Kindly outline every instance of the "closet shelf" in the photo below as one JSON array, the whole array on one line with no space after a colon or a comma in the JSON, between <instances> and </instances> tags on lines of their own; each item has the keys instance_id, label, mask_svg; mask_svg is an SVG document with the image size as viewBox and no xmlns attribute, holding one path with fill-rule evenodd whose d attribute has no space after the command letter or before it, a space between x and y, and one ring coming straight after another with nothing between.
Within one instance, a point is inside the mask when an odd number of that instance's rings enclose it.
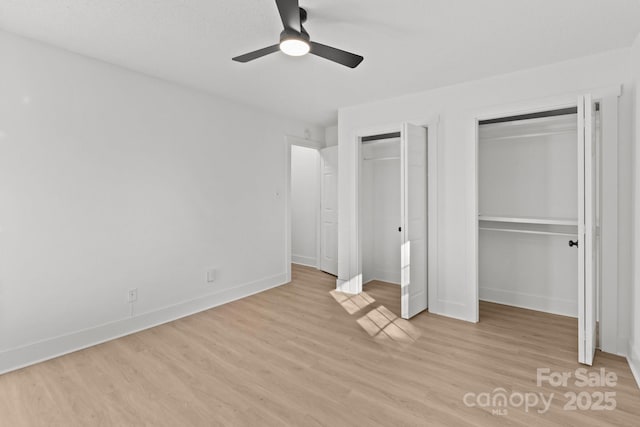
<instances>
[{"instance_id":1,"label":"closet shelf","mask_svg":"<svg viewBox=\"0 0 640 427\"><path fill-rule=\"evenodd\" d=\"M548 218L535 218L515 217L495 216L479 215L478 217L479 221L503 222L506 223L533 224L551 225L568 226L577 226L579 221L570 219Z\"/></svg>"},{"instance_id":2,"label":"closet shelf","mask_svg":"<svg viewBox=\"0 0 640 427\"><path fill-rule=\"evenodd\" d=\"M550 231L527 230L519 229L494 228L488 227L479 227L480 230L493 231L513 233L529 234L542 235L556 236L573 237L578 237L577 233L566 233Z\"/></svg>"},{"instance_id":3,"label":"closet shelf","mask_svg":"<svg viewBox=\"0 0 640 427\"><path fill-rule=\"evenodd\" d=\"M399 136L397 137L392 137L378 140L364 141L363 140L362 145L367 146L379 145L384 144L394 144L394 145L400 142L400 138Z\"/></svg>"},{"instance_id":4,"label":"closet shelf","mask_svg":"<svg viewBox=\"0 0 640 427\"><path fill-rule=\"evenodd\" d=\"M561 131L554 131L533 133L512 135L500 136L483 136L480 141L484 143L491 142L497 142L513 140L531 138L536 138L567 134L575 133L575 130L563 130ZM545 142L543 139L541 142Z\"/></svg>"}]
</instances>

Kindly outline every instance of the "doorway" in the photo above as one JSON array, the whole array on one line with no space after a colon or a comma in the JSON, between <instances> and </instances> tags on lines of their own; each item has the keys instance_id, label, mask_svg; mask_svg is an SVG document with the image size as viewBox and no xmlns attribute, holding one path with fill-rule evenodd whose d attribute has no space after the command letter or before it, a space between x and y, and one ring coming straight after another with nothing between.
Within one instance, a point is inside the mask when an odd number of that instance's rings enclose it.
<instances>
[{"instance_id":1,"label":"doorway","mask_svg":"<svg viewBox=\"0 0 640 427\"><path fill-rule=\"evenodd\" d=\"M428 135L425 127L405 123L399 131L363 136L358 139L359 201L358 211L359 223L359 261L363 290L368 286L398 286L397 294L400 301L400 312L396 314L408 319L427 309L428 303L428 179Z\"/></svg>"},{"instance_id":2,"label":"doorway","mask_svg":"<svg viewBox=\"0 0 640 427\"><path fill-rule=\"evenodd\" d=\"M286 211L286 270L291 281L291 264L318 269L335 276L338 268L337 256L338 228L337 200L338 182L338 146L326 147L322 143L310 140L287 136L286 155L287 206Z\"/></svg>"},{"instance_id":3,"label":"doorway","mask_svg":"<svg viewBox=\"0 0 640 427\"><path fill-rule=\"evenodd\" d=\"M488 302L577 318L578 362L592 365L596 344L600 265L599 221L600 217L600 146L599 105L588 96L581 97L576 104L524 114L498 116L479 120L477 129L478 237L478 300L486 302L479 306L481 321Z\"/></svg>"},{"instance_id":4,"label":"doorway","mask_svg":"<svg viewBox=\"0 0 640 427\"><path fill-rule=\"evenodd\" d=\"M291 259L292 263L305 266L319 268L319 262L320 242L319 238L320 186L320 155L318 149L296 145L291 145Z\"/></svg>"},{"instance_id":5,"label":"doorway","mask_svg":"<svg viewBox=\"0 0 640 427\"><path fill-rule=\"evenodd\" d=\"M398 317L401 313L401 256L402 234L400 230L402 221L401 214L401 185L400 132L381 135L371 135L361 139L361 197L362 269L363 291L369 294L374 293L384 294L391 303L386 306Z\"/></svg>"}]
</instances>

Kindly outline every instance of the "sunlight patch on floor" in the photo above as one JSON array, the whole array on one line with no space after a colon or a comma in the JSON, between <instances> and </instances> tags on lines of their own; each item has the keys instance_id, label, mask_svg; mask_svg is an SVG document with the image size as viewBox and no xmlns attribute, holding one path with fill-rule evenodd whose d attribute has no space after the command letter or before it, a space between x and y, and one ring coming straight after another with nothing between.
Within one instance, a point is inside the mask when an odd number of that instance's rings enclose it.
<instances>
[{"instance_id":1,"label":"sunlight patch on floor","mask_svg":"<svg viewBox=\"0 0 640 427\"><path fill-rule=\"evenodd\" d=\"M360 293L355 295L343 293L335 290L332 290L330 293L335 300L350 314L353 314L365 308L371 304L375 302L375 300L365 292Z\"/></svg>"},{"instance_id":2,"label":"sunlight patch on floor","mask_svg":"<svg viewBox=\"0 0 640 427\"><path fill-rule=\"evenodd\" d=\"M410 322L397 316L385 307L381 306L370 311L364 316L357 320L358 324L371 336L380 341L390 341L402 343L414 343L420 335L419 330L413 326Z\"/></svg>"}]
</instances>

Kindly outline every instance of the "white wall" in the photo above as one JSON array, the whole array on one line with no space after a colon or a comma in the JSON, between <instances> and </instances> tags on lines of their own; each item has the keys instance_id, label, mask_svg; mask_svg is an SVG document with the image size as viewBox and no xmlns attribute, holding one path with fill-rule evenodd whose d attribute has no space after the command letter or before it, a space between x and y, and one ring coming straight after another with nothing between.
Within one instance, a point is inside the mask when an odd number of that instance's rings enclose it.
<instances>
[{"instance_id":1,"label":"white wall","mask_svg":"<svg viewBox=\"0 0 640 427\"><path fill-rule=\"evenodd\" d=\"M327 147L334 146L338 145L338 127L337 125L335 126L331 126L326 128L325 131L325 146Z\"/></svg>"},{"instance_id":2,"label":"white wall","mask_svg":"<svg viewBox=\"0 0 640 427\"><path fill-rule=\"evenodd\" d=\"M634 162L633 173L634 181L634 193L633 197L634 201L634 234L633 251L634 261L632 301L630 334L629 349L629 360L638 383L640 386L640 34L636 39L631 51L632 67L632 75L634 79L635 95L635 107L633 112L635 125L634 134Z\"/></svg>"},{"instance_id":3,"label":"white wall","mask_svg":"<svg viewBox=\"0 0 640 427\"><path fill-rule=\"evenodd\" d=\"M339 271L338 288L353 292L358 286L357 230L354 226L357 210L356 172L353 167L353 160L356 156L355 142L357 135L372 129L385 130L398 127L402 121L424 122L439 116L437 169L438 177L438 216L437 265L429 267L437 270L437 280L430 284L436 297L430 299L430 311L470 321L478 321L476 282L477 278L475 228L476 219L475 142L475 117L492 109L497 110L508 104L517 109L519 105L536 103L542 108L552 102L576 100L578 95L596 89L624 83L623 94L620 100L619 141L620 147L618 169L620 184L620 212L627 212L624 204L630 197L630 166L628 158L631 134L630 108L632 99L628 91L630 82L629 49L621 49L588 57L458 85L368 104L343 108L339 112L340 176L340 201ZM619 220L619 301L629 300L629 287L630 257L625 238L631 226L628 218L621 214ZM620 338L624 339L629 310L620 305Z\"/></svg>"},{"instance_id":4,"label":"white wall","mask_svg":"<svg viewBox=\"0 0 640 427\"><path fill-rule=\"evenodd\" d=\"M286 134L304 135L306 125L5 33L0 33L0 284L0 372L157 324L286 282L285 223ZM208 268L217 268L216 282L206 284L205 277ZM138 300L130 308L126 291L138 288ZM324 138L323 129L308 127L314 140Z\"/></svg>"},{"instance_id":5,"label":"white wall","mask_svg":"<svg viewBox=\"0 0 640 427\"><path fill-rule=\"evenodd\" d=\"M318 267L318 219L320 208L320 156L318 150L310 148L292 145L291 150L291 198L292 220L292 262L305 265Z\"/></svg>"}]
</instances>

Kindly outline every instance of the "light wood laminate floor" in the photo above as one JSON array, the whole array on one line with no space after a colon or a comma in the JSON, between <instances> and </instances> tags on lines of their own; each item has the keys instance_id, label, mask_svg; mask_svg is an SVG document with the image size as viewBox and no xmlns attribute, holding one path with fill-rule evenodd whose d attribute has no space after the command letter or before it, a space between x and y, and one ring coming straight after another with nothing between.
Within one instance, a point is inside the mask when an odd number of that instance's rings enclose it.
<instances>
[{"instance_id":1,"label":"light wood laminate floor","mask_svg":"<svg viewBox=\"0 0 640 427\"><path fill-rule=\"evenodd\" d=\"M488 303L481 303L481 323L472 324L423 312L409 322L398 319L400 296L399 287L376 282L366 285L364 294L355 299L333 291L336 278L309 268L295 267L290 284L148 330L11 373L0 376L0 426L76 425L229 426L321 426L515 425L640 426L640 393L624 358L598 352L592 373L601 368L617 373L617 386L602 388L556 387L536 385L536 367L571 373L577 369L577 322L573 319ZM462 399L503 387L506 393L555 393L550 410L544 414L508 406L506 415L494 415L490 407L467 407ZM617 407L614 411L564 410L564 393L614 391Z\"/></svg>"}]
</instances>

